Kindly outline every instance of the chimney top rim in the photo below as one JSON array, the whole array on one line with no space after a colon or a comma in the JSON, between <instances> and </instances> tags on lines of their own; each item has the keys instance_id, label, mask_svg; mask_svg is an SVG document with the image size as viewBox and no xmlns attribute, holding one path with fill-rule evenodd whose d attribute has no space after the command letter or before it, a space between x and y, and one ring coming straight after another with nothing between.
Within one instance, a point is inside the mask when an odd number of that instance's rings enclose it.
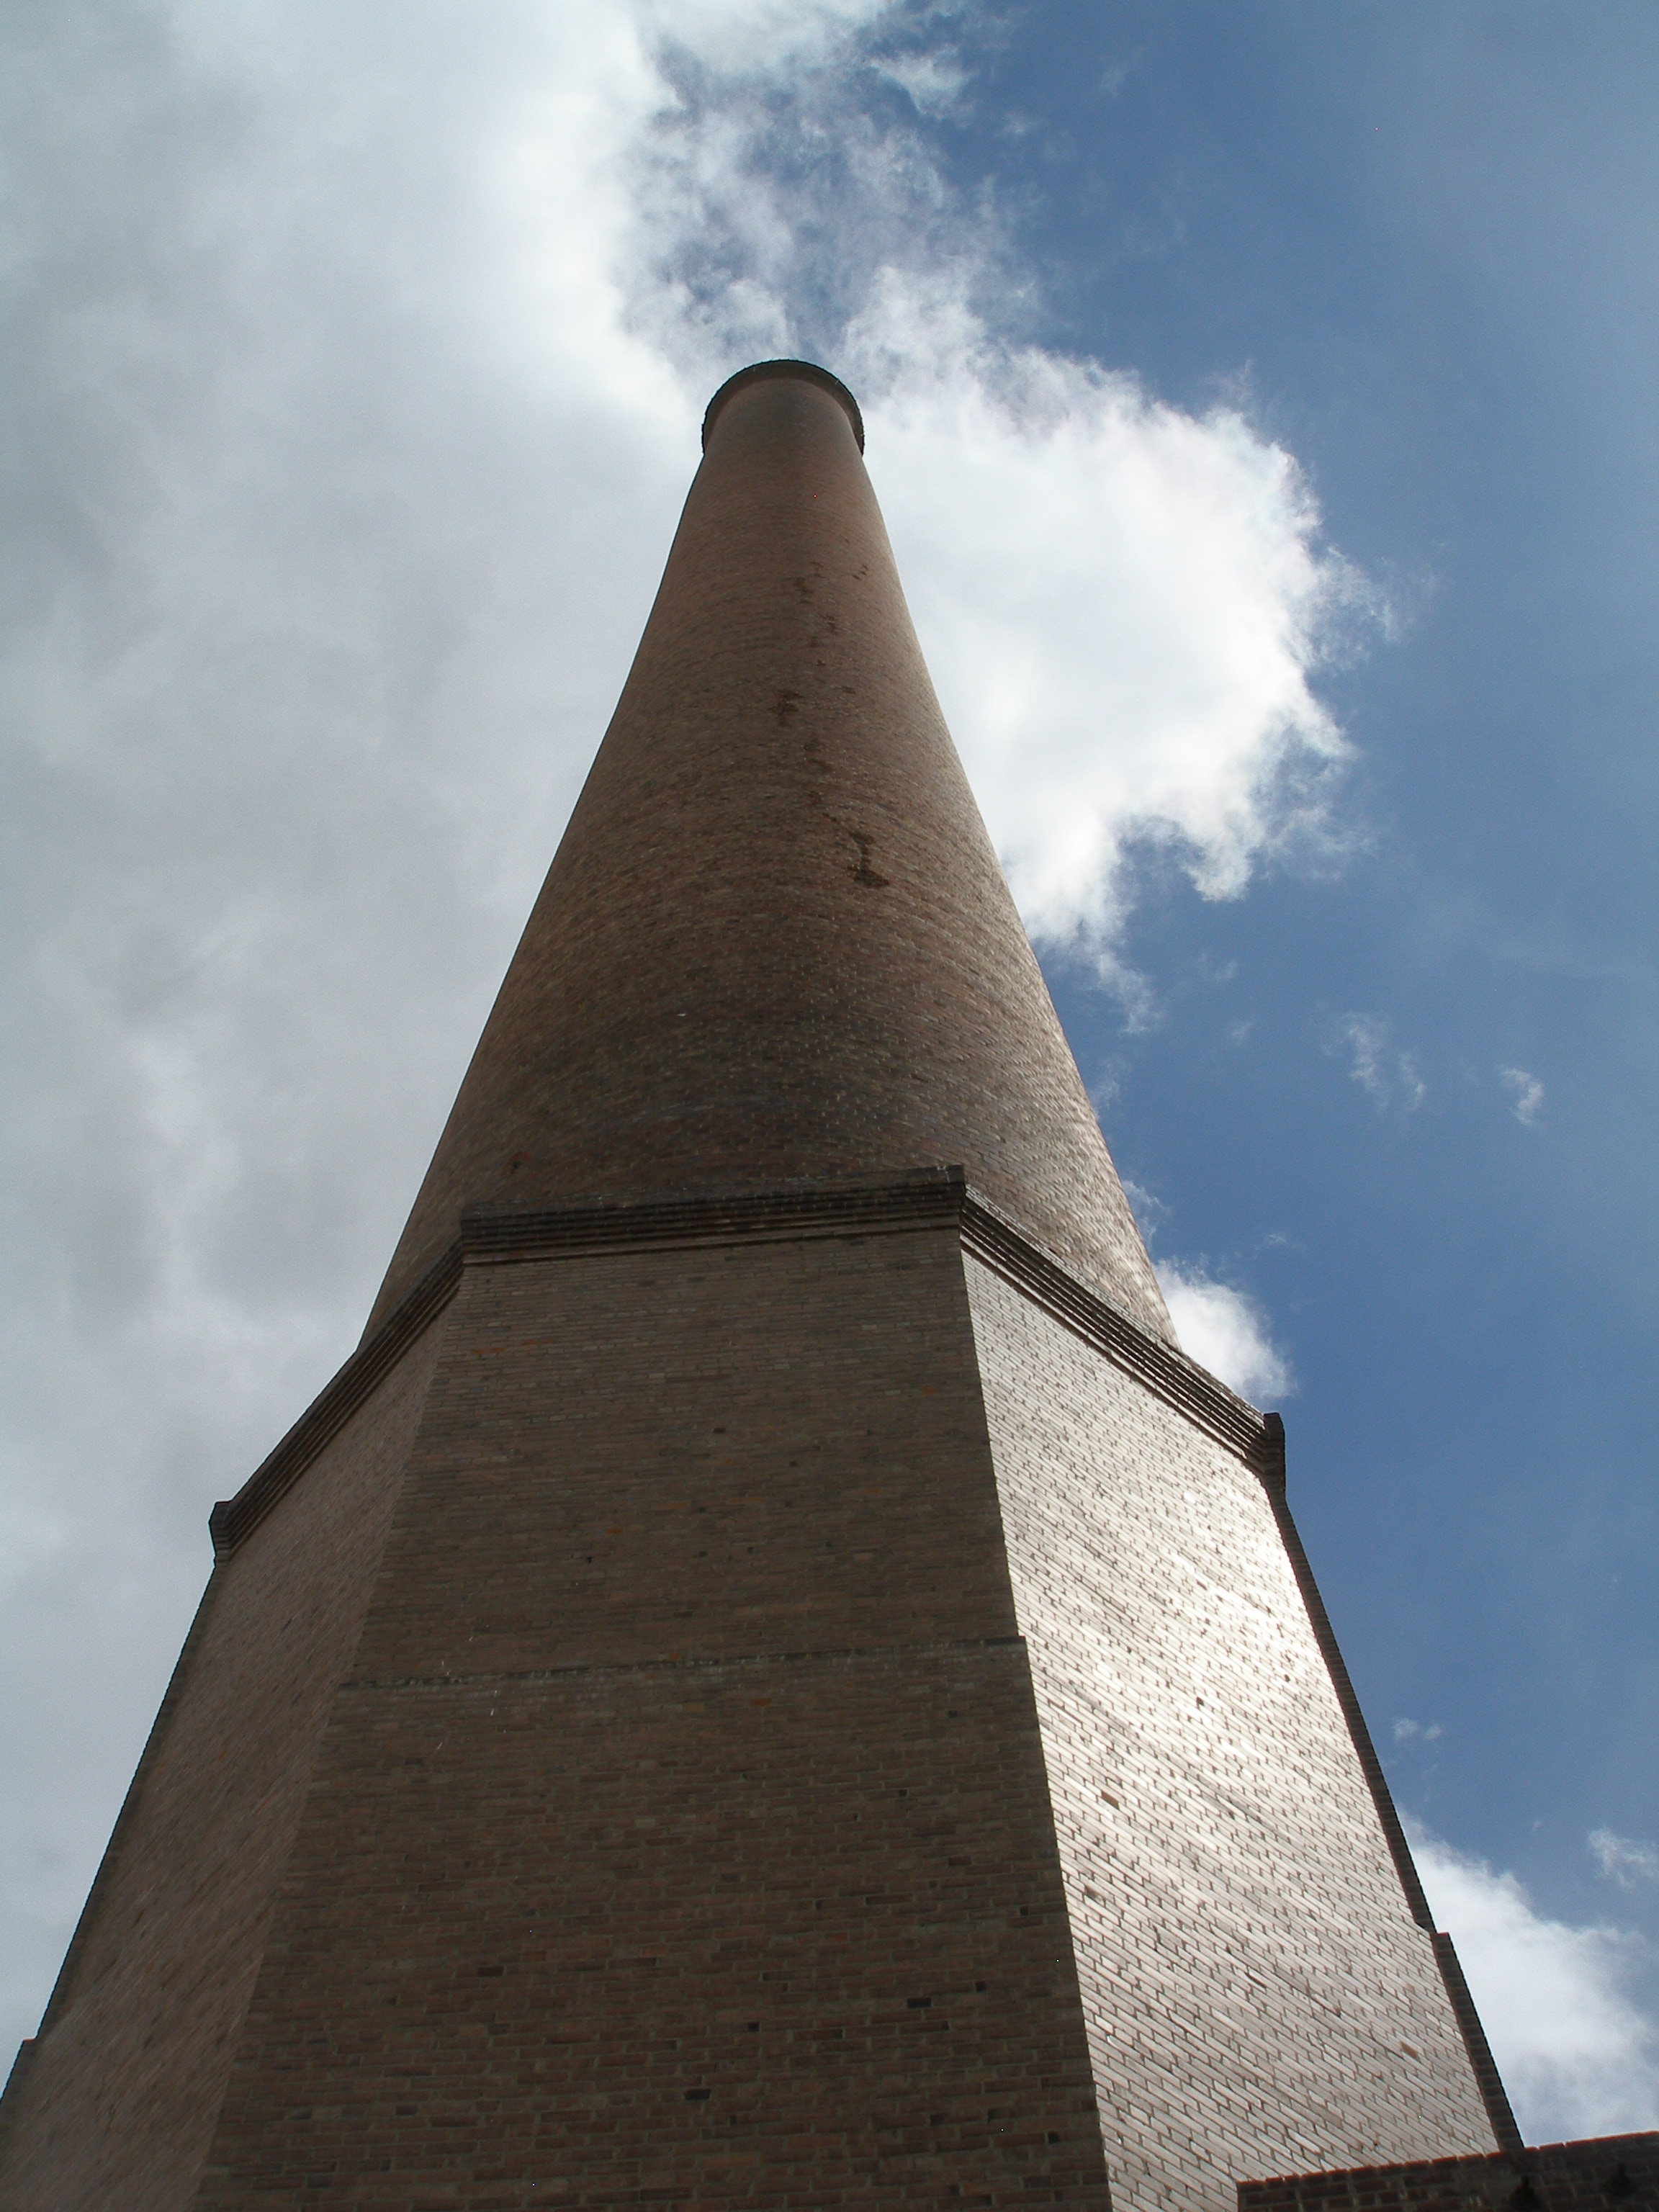
<instances>
[{"instance_id":1,"label":"chimney top rim","mask_svg":"<svg viewBox=\"0 0 1659 2212\"><path fill-rule=\"evenodd\" d=\"M795 359L781 359L754 363L736 373L720 386L708 404L702 423L702 443L706 452L711 429L723 407L737 391L751 383L775 379L797 379L817 385L836 398L848 416L860 454L865 451L865 428L859 404L849 389L830 372L816 363Z\"/></svg>"}]
</instances>

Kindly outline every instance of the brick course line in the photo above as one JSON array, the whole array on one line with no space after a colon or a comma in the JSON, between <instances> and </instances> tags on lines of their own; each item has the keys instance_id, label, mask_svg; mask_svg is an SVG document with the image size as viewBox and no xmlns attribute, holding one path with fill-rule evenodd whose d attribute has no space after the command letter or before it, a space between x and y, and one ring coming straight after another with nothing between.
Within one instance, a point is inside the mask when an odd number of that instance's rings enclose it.
<instances>
[{"instance_id":1,"label":"brick course line","mask_svg":"<svg viewBox=\"0 0 1659 2212\"><path fill-rule=\"evenodd\" d=\"M954 1651L971 1653L1023 1645L1023 1637L1011 1635L924 1640L905 1644L801 1647L787 1650L656 1657L635 1662L577 1662L561 1667L431 1674L353 1676L342 1681L341 1691L416 1688L427 1686L465 1688L483 1683L560 1681L574 1677L604 1677L828 1661L890 1660L894 1654L909 1651L936 1654Z\"/></svg>"},{"instance_id":2,"label":"brick course line","mask_svg":"<svg viewBox=\"0 0 1659 2212\"><path fill-rule=\"evenodd\" d=\"M469 1208L462 1215L462 1239L467 1261L572 1256L617 1245L682 1244L854 1232L861 1225L889 1231L932 1225L953 1212L960 1223L963 1245L1260 1471L1273 1453L1261 1414L1198 1365L1087 1288L968 1182L963 1169L949 1166L877 1182L838 1182L767 1192L695 1194L675 1200L595 1200L550 1211Z\"/></svg>"},{"instance_id":3,"label":"brick course line","mask_svg":"<svg viewBox=\"0 0 1659 2212\"><path fill-rule=\"evenodd\" d=\"M959 1215L968 1185L960 1167L944 1167L874 1180L843 1178L773 1189L690 1192L670 1198L583 1200L550 1210L478 1206L463 1211L461 1242L466 1261L526 1261L580 1256L617 1249L668 1249L755 1241L795 1241L805 1237L933 1227Z\"/></svg>"},{"instance_id":4,"label":"brick course line","mask_svg":"<svg viewBox=\"0 0 1659 2212\"><path fill-rule=\"evenodd\" d=\"M1194 1362L1144 1329L1118 1309L1086 1289L979 1194L969 1191L962 1207L963 1242L968 1250L1036 1303L1261 1474L1272 1461L1271 1431L1261 1413Z\"/></svg>"}]
</instances>

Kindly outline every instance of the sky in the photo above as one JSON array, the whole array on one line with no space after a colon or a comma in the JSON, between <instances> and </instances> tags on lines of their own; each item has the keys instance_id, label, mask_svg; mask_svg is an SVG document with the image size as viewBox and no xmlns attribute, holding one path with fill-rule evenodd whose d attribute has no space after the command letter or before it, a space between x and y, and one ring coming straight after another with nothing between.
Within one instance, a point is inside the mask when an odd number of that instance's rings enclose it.
<instances>
[{"instance_id":1,"label":"sky","mask_svg":"<svg viewBox=\"0 0 1659 2212\"><path fill-rule=\"evenodd\" d=\"M178 0L0 5L0 331L6 401L0 530L0 2042L32 2033L208 1571L206 1523L349 1352L638 639L696 458L702 405L732 369L781 353L828 362L864 403L870 467L937 686L1190 1352L1287 1420L1291 1496L1360 1696L1529 2140L1659 2125L1659 1512L1655 1504L1655 743L1659 13L1636 1L1306 0L884 6L872 0Z\"/></svg>"}]
</instances>

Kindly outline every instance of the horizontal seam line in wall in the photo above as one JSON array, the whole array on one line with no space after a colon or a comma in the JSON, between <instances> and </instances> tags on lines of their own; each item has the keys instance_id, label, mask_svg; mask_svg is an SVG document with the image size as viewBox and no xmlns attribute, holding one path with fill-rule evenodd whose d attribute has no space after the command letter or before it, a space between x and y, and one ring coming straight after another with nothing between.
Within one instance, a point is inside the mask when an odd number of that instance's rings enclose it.
<instances>
[{"instance_id":1,"label":"horizontal seam line in wall","mask_svg":"<svg viewBox=\"0 0 1659 2212\"><path fill-rule=\"evenodd\" d=\"M714 1227L705 1230L644 1229L635 1237L607 1238L595 1237L558 1243L541 1243L530 1239L512 1247L467 1243L467 1264L489 1266L597 1257L612 1254L625 1257L641 1250L718 1249L771 1242L856 1241L866 1236L897 1235L936 1230L951 1218L942 1211L833 1219L821 1218Z\"/></svg>"},{"instance_id":2,"label":"horizontal seam line in wall","mask_svg":"<svg viewBox=\"0 0 1659 2212\"><path fill-rule=\"evenodd\" d=\"M918 1231L957 1218L966 1185L963 1170L947 1165L873 1180L849 1179L769 1192L690 1193L654 1200L583 1200L552 1208L463 1207L459 1233L398 1303L374 1334L362 1344L233 1498L216 1504L209 1518L216 1562L228 1558L308 1468L453 1297L468 1265L599 1256L606 1252Z\"/></svg>"},{"instance_id":3,"label":"horizontal seam line in wall","mask_svg":"<svg viewBox=\"0 0 1659 2212\"><path fill-rule=\"evenodd\" d=\"M555 1668L459 1674L349 1677L338 1686L342 1691L411 1687L459 1688L502 1683L544 1681L587 1676L690 1672L831 1660L872 1660L920 1654L966 1654L1023 1649L1026 1639L1018 1635L862 1646L828 1647L676 1658L667 1656L635 1662L578 1662Z\"/></svg>"},{"instance_id":4,"label":"horizontal seam line in wall","mask_svg":"<svg viewBox=\"0 0 1659 2212\"><path fill-rule=\"evenodd\" d=\"M461 1239L469 1263L587 1256L605 1250L748 1243L922 1229L956 1218L966 1184L962 1170L947 1167L872 1182L854 1180L772 1191L690 1194L659 1200L587 1202L550 1209L483 1206L462 1209Z\"/></svg>"}]
</instances>

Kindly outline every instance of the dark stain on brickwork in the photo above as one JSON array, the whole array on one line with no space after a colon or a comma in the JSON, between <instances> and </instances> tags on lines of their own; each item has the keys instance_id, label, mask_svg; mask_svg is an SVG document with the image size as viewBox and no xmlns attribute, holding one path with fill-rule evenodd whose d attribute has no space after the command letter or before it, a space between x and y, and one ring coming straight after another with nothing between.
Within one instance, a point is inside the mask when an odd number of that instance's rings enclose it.
<instances>
[{"instance_id":1,"label":"dark stain on brickwork","mask_svg":"<svg viewBox=\"0 0 1659 2212\"><path fill-rule=\"evenodd\" d=\"M869 836L856 830L849 830L848 834L858 848L858 859L849 870L854 880L869 888L887 888L890 879L878 872L872 866L870 859L873 841Z\"/></svg>"}]
</instances>

